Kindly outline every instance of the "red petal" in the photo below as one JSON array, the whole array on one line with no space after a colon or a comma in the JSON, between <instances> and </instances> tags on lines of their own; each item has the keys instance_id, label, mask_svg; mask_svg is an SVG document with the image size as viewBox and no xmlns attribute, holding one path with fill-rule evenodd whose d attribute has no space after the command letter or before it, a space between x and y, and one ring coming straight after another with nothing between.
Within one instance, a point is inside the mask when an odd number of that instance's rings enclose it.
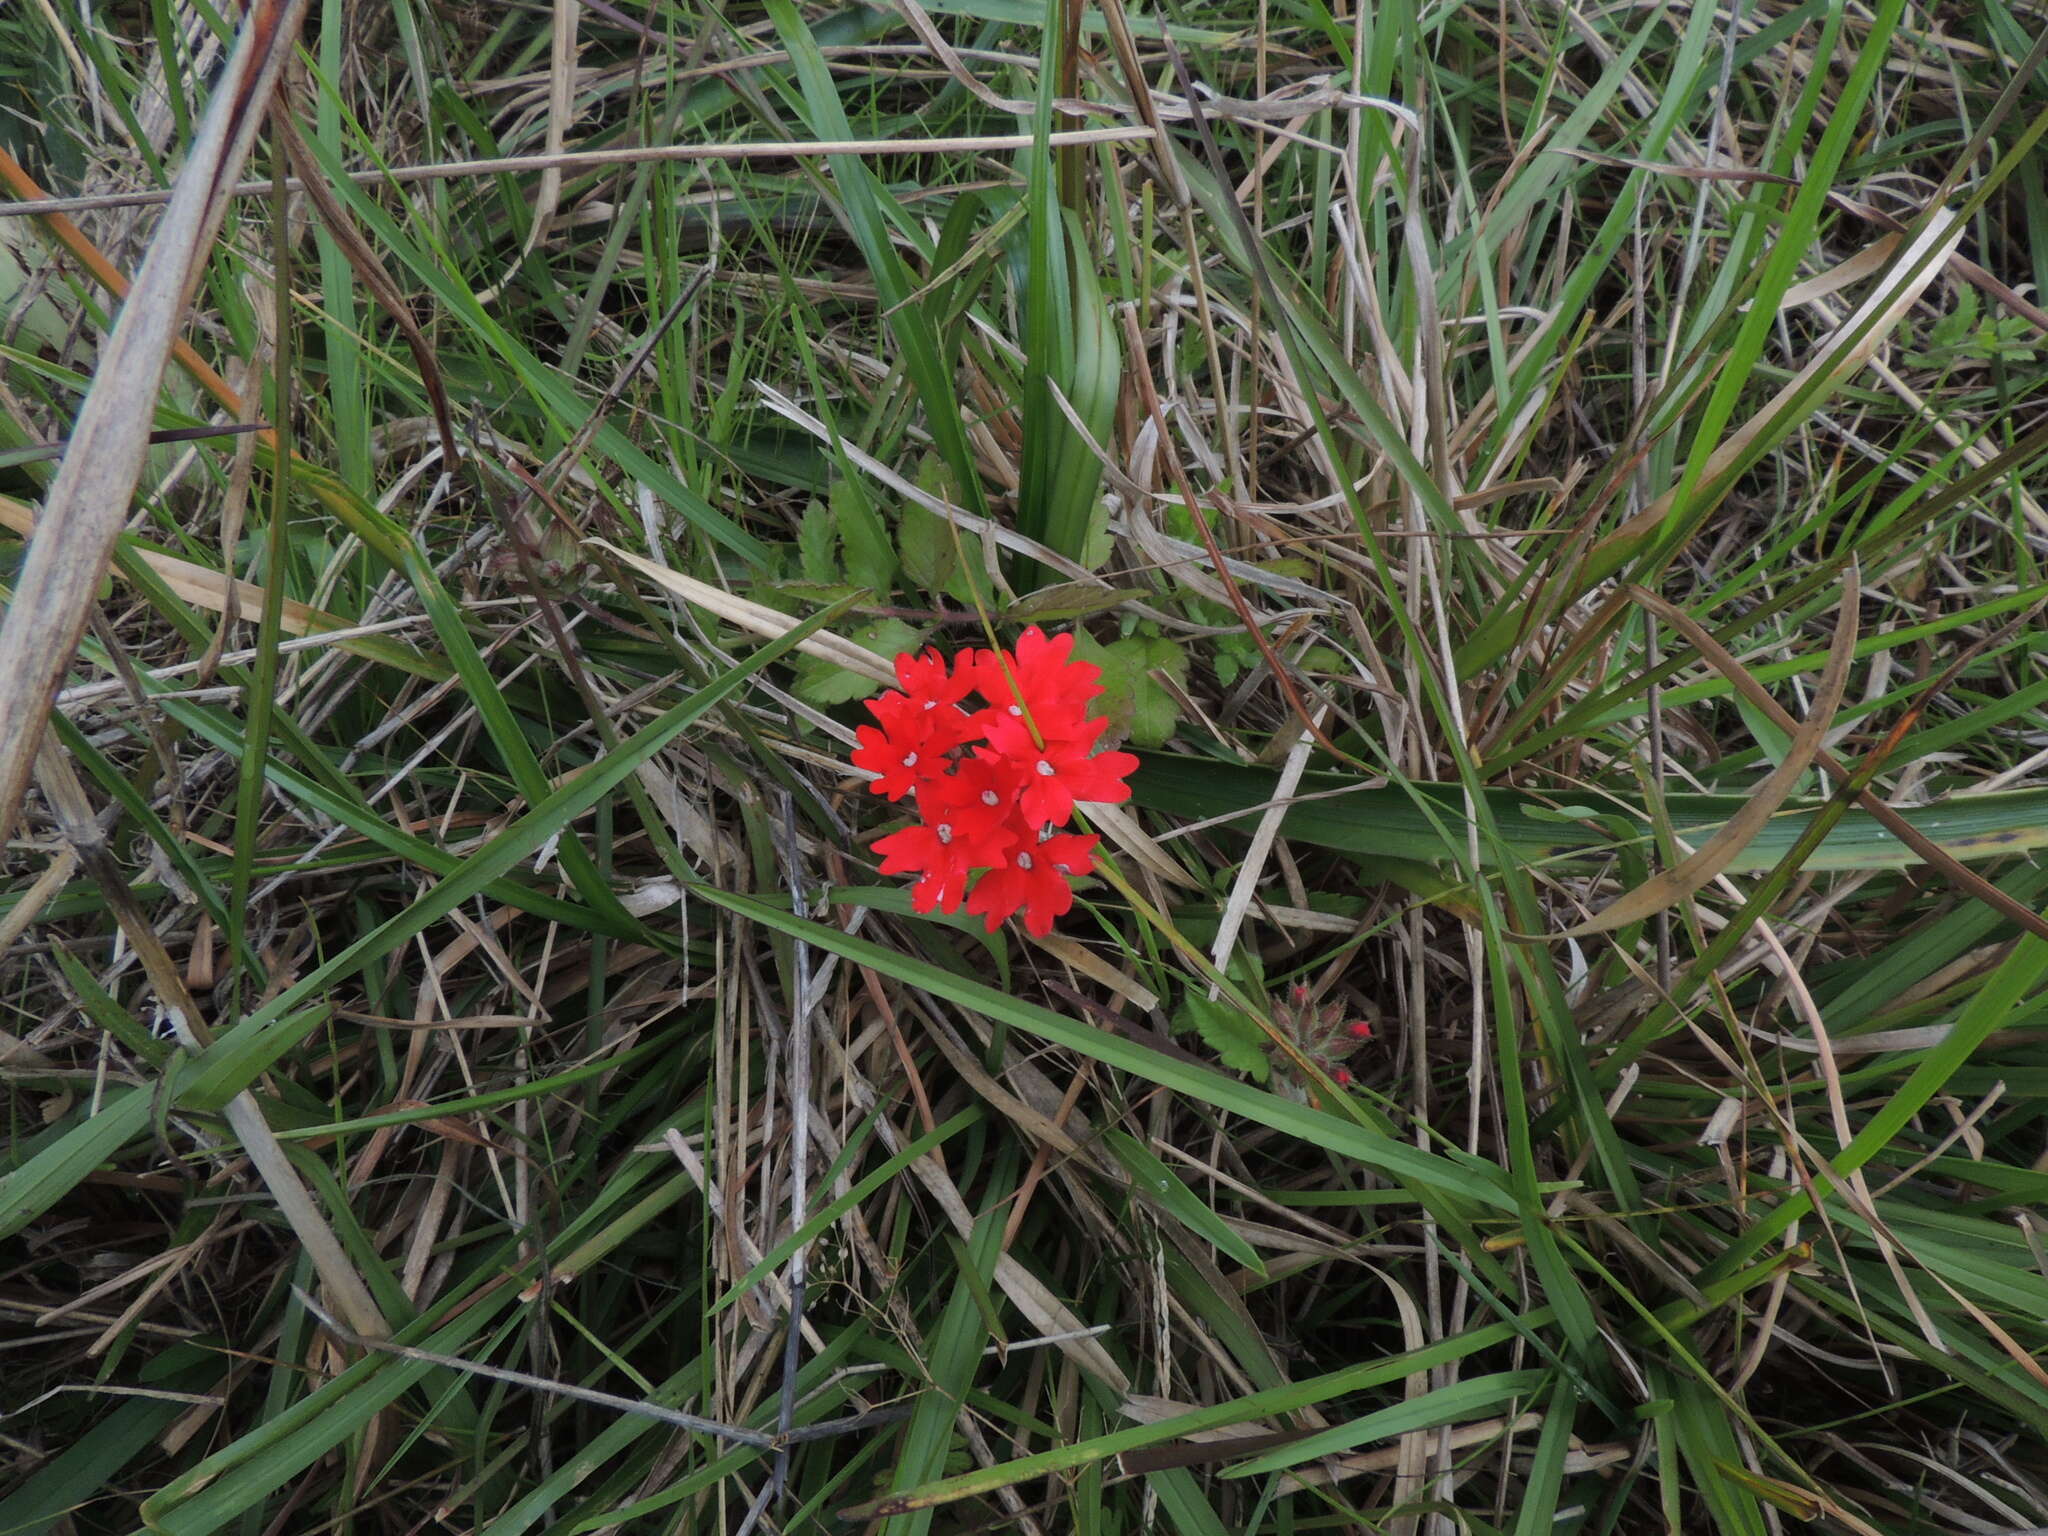
<instances>
[{"instance_id":1,"label":"red petal","mask_svg":"<svg viewBox=\"0 0 2048 1536\"><path fill-rule=\"evenodd\" d=\"M971 914L985 916L987 932L993 933L1019 908L1026 896L1023 873L1009 868L991 869L982 876L968 899L967 909Z\"/></svg>"},{"instance_id":2,"label":"red petal","mask_svg":"<svg viewBox=\"0 0 2048 1536\"><path fill-rule=\"evenodd\" d=\"M865 706L885 730L894 730L922 710L921 702L904 693L891 690L884 692L865 701Z\"/></svg>"},{"instance_id":3,"label":"red petal","mask_svg":"<svg viewBox=\"0 0 2048 1536\"><path fill-rule=\"evenodd\" d=\"M1093 850L1099 842L1097 834L1061 834L1047 840L1039 846L1035 856L1060 874L1070 879L1079 879L1089 876L1094 870Z\"/></svg>"},{"instance_id":4,"label":"red petal","mask_svg":"<svg viewBox=\"0 0 2048 1536\"><path fill-rule=\"evenodd\" d=\"M922 825L915 825L878 839L873 846L875 851L883 855L884 861L880 867L883 874L896 874L925 871L935 862L934 855L940 847L930 828Z\"/></svg>"},{"instance_id":5,"label":"red petal","mask_svg":"<svg viewBox=\"0 0 2048 1536\"><path fill-rule=\"evenodd\" d=\"M994 751L1022 762L1044 755L1086 755L1108 724L1106 718L1086 718L1083 704L1034 703L1028 717L995 710L985 711L977 718Z\"/></svg>"},{"instance_id":6,"label":"red petal","mask_svg":"<svg viewBox=\"0 0 2048 1536\"><path fill-rule=\"evenodd\" d=\"M1025 909L1026 929L1035 936L1043 938L1051 932L1056 919L1072 909L1074 898L1071 889L1063 883L1045 886L1034 892Z\"/></svg>"},{"instance_id":7,"label":"red petal","mask_svg":"<svg viewBox=\"0 0 2048 1536\"><path fill-rule=\"evenodd\" d=\"M1055 776L1032 779L1020 796L1019 807L1027 823L1035 827L1048 824L1063 825L1070 819L1076 798L1061 776Z\"/></svg>"},{"instance_id":8,"label":"red petal","mask_svg":"<svg viewBox=\"0 0 2048 1536\"><path fill-rule=\"evenodd\" d=\"M934 873L919 881L912 889L913 909L919 912L930 912L936 908L951 913L958 911L966 894L966 870L949 868Z\"/></svg>"},{"instance_id":9,"label":"red petal","mask_svg":"<svg viewBox=\"0 0 2048 1536\"><path fill-rule=\"evenodd\" d=\"M1130 798L1130 789L1124 781L1139 765L1135 755L1121 752L1106 752L1070 765L1062 764L1060 776L1076 800L1105 803L1120 803Z\"/></svg>"},{"instance_id":10,"label":"red petal","mask_svg":"<svg viewBox=\"0 0 2048 1536\"><path fill-rule=\"evenodd\" d=\"M901 798L916 786L920 776L915 767L906 767L902 759L909 753L902 742L871 726L857 727L857 736L862 744L852 755L853 766L878 775L867 787L893 801Z\"/></svg>"}]
</instances>

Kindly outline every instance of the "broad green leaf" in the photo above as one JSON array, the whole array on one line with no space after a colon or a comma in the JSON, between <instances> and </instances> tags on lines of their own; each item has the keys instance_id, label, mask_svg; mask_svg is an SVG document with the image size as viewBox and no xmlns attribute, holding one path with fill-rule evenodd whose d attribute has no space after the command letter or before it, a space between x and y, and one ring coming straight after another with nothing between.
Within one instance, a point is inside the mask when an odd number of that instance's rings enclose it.
<instances>
[{"instance_id":1,"label":"broad green leaf","mask_svg":"<svg viewBox=\"0 0 2048 1536\"><path fill-rule=\"evenodd\" d=\"M1461 1224L1469 1206L1514 1211L1516 1203L1493 1169L1451 1154L1426 1151L1372 1125L1308 1106L1070 1018L824 924L795 916L782 906L714 887L696 886L692 895L741 915L1033 1035L1134 1074L1217 1109L1239 1115L1342 1157L1352 1157L1408 1184L1417 1197L1429 1200L1445 1220Z\"/></svg>"},{"instance_id":2,"label":"broad green leaf","mask_svg":"<svg viewBox=\"0 0 2048 1536\"><path fill-rule=\"evenodd\" d=\"M1526 1369L1468 1378L1408 1399L1393 1406L1356 1417L1227 1471L1226 1477L1251 1477L1287 1468L1323 1456L1337 1454L1378 1439L1389 1438L1416 1430L1473 1418L1507 1415L1515 1405L1525 1406L1550 1378L1548 1370Z\"/></svg>"},{"instance_id":3,"label":"broad green leaf","mask_svg":"<svg viewBox=\"0 0 2048 1536\"><path fill-rule=\"evenodd\" d=\"M840 1511L842 1518L859 1519L973 1497L1030 1480L1066 1473L1139 1448L1290 1414L1387 1382L1509 1342L1516 1330L1503 1322L1480 1327L1430 1345L1241 1397L947 1479ZM1532 1324L1545 1319L1540 1313L1528 1319Z\"/></svg>"},{"instance_id":4,"label":"broad green leaf","mask_svg":"<svg viewBox=\"0 0 2048 1536\"><path fill-rule=\"evenodd\" d=\"M1344 852L1461 864L1467 853L1463 788L1435 783L1375 784L1346 773L1311 771L1301 781L1297 803L1287 813L1283 835ZM1557 817L1551 796L1515 789L1491 789L1484 792L1496 839L1481 836L1481 865L1497 867L1509 859L1528 864L1603 857L1622 839L1603 829L1610 822L1632 829L1627 840L1648 844L1655 834L1644 809L1618 797L1598 826L1575 814ZM1916 828L1961 860L2007 857L2048 846L2048 790L2029 789L1963 797L1900 811ZM1137 804L1191 820L1240 815L1247 831L1270 798L1278 771L1171 754L1147 754L1131 782ZM1851 809L1827 835L1805 867L1811 870L1896 869L1916 865L1919 857L1864 812ZM1739 874L1769 869L1790 850L1822 806L1810 802L1789 808L1766 824L1729 868ZM1740 797L1674 794L1665 799L1675 832L1696 845L1738 811Z\"/></svg>"},{"instance_id":5,"label":"broad green leaf","mask_svg":"<svg viewBox=\"0 0 2048 1536\"><path fill-rule=\"evenodd\" d=\"M1135 589L1104 587L1091 582L1070 582L1041 588L1012 605L1004 617L1007 622L1018 625L1066 623L1109 611L1132 599L1142 598L1143 594Z\"/></svg>"}]
</instances>

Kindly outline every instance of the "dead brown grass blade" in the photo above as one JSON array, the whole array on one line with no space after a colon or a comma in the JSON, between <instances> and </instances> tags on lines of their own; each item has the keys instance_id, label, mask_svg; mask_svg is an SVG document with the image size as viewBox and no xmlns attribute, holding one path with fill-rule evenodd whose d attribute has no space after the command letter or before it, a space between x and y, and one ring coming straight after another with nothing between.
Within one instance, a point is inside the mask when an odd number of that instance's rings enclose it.
<instances>
[{"instance_id":1,"label":"dead brown grass blade","mask_svg":"<svg viewBox=\"0 0 2048 1536\"><path fill-rule=\"evenodd\" d=\"M1122 319L1133 364L1132 373L1139 386L1145 415L1155 428L1161 465L1168 479L1178 491L1216 571L1229 604L1236 610L1247 636L1257 645L1288 705L1305 730L1340 762L1367 770L1368 766L1341 749L1324 733L1298 687L1295 678L1256 619L1231 570L1181 464L1172 433L1153 381L1135 314L1126 309Z\"/></svg>"},{"instance_id":2,"label":"dead brown grass blade","mask_svg":"<svg viewBox=\"0 0 2048 1536\"><path fill-rule=\"evenodd\" d=\"M282 100L272 115L272 127L298 172L306 192L355 272L400 330L418 366L442 444L445 467L452 473L461 461L453 428L447 395L432 348L413 317L404 296L328 184Z\"/></svg>"},{"instance_id":3,"label":"dead brown grass blade","mask_svg":"<svg viewBox=\"0 0 2048 1536\"><path fill-rule=\"evenodd\" d=\"M577 36L582 7L573 0L554 0L554 14L550 37L549 95L545 151L549 156L559 156L565 151L567 127L572 117L577 55ZM563 171L555 164L542 171L524 254L529 255L548 234L560 204Z\"/></svg>"},{"instance_id":4,"label":"dead brown grass blade","mask_svg":"<svg viewBox=\"0 0 2048 1536\"><path fill-rule=\"evenodd\" d=\"M2048 335L2048 310L2029 299L1967 257L1958 252L1950 254L1948 268L2014 314L2025 319L2043 333ZM1839 193L1831 195L1830 202L1857 217L1877 225L1896 235L1906 232L1907 224L1885 211Z\"/></svg>"},{"instance_id":5,"label":"dead brown grass blade","mask_svg":"<svg viewBox=\"0 0 2048 1536\"><path fill-rule=\"evenodd\" d=\"M1681 902L1714 880L1777 812L1819 752L1846 689L1857 633L1859 583L1854 568L1845 573L1840 611L1827 662L1806 721L1792 729L1792 739L1778 766L1751 795L1746 804L1695 852L1671 868L1655 874L1586 921L1554 935L1559 938L1578 938L1631 925Z\"/></svg>"},{"instance_id":6,"label":"dead brown grass blade","mask_svg":"<svg viewBox=\"0 0 2048 1536\"><path fill-rule=\"evenodd\" d=\"M798 157L992 154L1031 148L1036 140L1030 133L943 137L637 145L398 166L346 173L346 179L362 186L556 171L574 173L642 163L771 160ZM53 218L78 212L160 205L176 196L159 191L120 192L50 200L39 190L20 194L31 202L0 205L0 219L23 217ZM1047 140L1055 148L1153 142L1154 130L1141 126L1054 131ZM268 195L273 188L269 180L252 180L224 188L224 197ZM295 177L286 182L287 192L305 192L305 185Z\"/></svg>"},{"instance_id":7,"label":"dead brown grass blade","mask_svg":"<svg viewBox=\"0 0 2048 1536\"><path fill-rule=\"evenodd\" d=\"M105 347L22 569L14 600L0 626L0 838L7 836L29 780L53 694L73 656L143 465L157 392L193 287L309 0L270 0L252 7L134 285Z\"/></svg>"},{"instance_id":8,"label":"dead brown grass blade","mask_svg":"<svg viewBox=\"0 0 2048 1536\"><path fill-rule=\"evenodd\" d=\"M2048 922L1940 847L1868 787L1857 790L1857 803L1955 888L1987 904L2026 931L2048 939ZM1680 608L1646 589L1630 586L1626 594L1670 624L1750 702L1787 732L1796 729L1791 717L1713 636ZM1981 652L2037 618L2042 605L2034 605L2001 630L1968 648L1924 696L1939 697L1950 677ZM1814 762L1842 787L1853 786L1857 774L1824 748L1815 754ZM1917 719L1923 705L1910 712L1902 728ZM1882 751L1901 734L1896 727Z\"/></svg>"},{"instance_id":9,"label":"dead brown grass blade","mask_svg":"<svg viewBox=\"0 0 2048 1536\"><path fill-rule=\"evenodd\" d=\"M250 581L234 580L206 566L151 550L137 551L137 558L180 599L196 608L226 614L232 604L243 613L260 613L267 599L264 587ZM280 626L292 636L348 629L349 620L290 598L282 600ZM0 528L28 539L45 522L23 503L0 495Z\"/></svg>"},{"instance_id":10,"label":"dead brown grass blade","mask_svg":"<svg viewBox=\"0 0 2048 1536\"><path fill-rule=\"evenodd\" d=\"M0 218L30 213L105 291L124 303L133 289L127 277L101 252L91 238L61 210L87 203L100 206L94 199L53 199L4 148L0 148L0 181L25 201L17 205L0 205ZM240 392L234 389L181 337L171 343L171 355L204 390L230 412L242 415L245 409ZM150 205L163 203L174 193L119 194L115 196L145 198ZM274 446L276 436L270 427L252 427L262 440ZM271 182L248 183L242 190L269 190Z\"/></svg>"}]
</instances>

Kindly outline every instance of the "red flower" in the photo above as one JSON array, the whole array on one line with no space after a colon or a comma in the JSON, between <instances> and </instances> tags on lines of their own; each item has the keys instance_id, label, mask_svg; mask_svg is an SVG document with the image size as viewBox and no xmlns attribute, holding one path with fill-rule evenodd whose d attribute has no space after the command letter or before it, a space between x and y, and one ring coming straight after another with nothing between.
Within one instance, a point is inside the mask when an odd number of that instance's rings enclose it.
<instances>
[{"instance_id":1,"label":"red flower","mask_svg":"<svg viewBox=\"0 0 2048 1536\"><path fill-rule=\"evenodd\" d=\"M977 717L995 750L1026 766L1022 810L1027 824L1065 825L1076 801L1118 803L1130 798L1124 780L1139 764L1134 755L1118 752L1092 754L1107 721L1086 718L1085 705L1102 692L1097 665L1070 659L1074 636L1067 633L1049 641L1035 625L1020 637L1015 653L984 653L975 663L978 690L992 706Z\"/></svg>"},{"instance_id":2,"label":"red flower","mask_svg":"<svg viewBox=\"0 0 2048 1536\"><path fill-rule=\"evenodd\" d=\"M925 740L894 736L885 728L862 726L855 731L861 745L852 754L853 765L877 775L870 786L873 791L893 801L913 791L927 774L936 770L924 766L926 757L937 757Z\"/></svg>"},{"instance_id":3,"label":"red flower","mask_svg":"<svg viewBox=\"0 0 2048 1536\"><path fill-rule=\"evenodd\" d=\"M917 872L924 876L913 890L913 905L917 911L958 910L971 872L1003 865L1011 848L1025 840L1027 833L1014 819L1020 776L1016 766L985 751L958 764L949 775L929 779L917 787L915 804L923 821L876 841L875 848L884 855L882 874Z\"/></svg>"},{"instance_id":4,"label":"red flower","mask_svg":"<svg viewBox=\"0 0 2048 1536\"><path fill-rule=\"evenodd\" d=\"M1051 706L1071 701L1084 704L1104 691L1099 683L1100 669L1096 664L1071 659L1075 636L1066 633L1049 640L1035 625L1021 635L1014 651L976 653L974 663L974 685L991 706L1005 708L1021 703L1036 707L1041 701Z\"/></svg>"},{"instance_id":5,"label":"red flower","mask_svg":"<svg viewBox=\"0 0 2048 1536\"><path fill-rule=\"evenodd\" d=\"M974 690L978 679L969 666L959 666L949 673L946 661L933 647L916 656L904 652L895 659L894 667L903 695L920 702L927 709L940 705L959 704Z\"/></svg>"},{"instance_id":6,"label":"red flower","mask_svg":"<svg viewBox=\"0 0 2048 1536\"><path fill-rule=\"evenodd\" d=\"M981 716L983 727L992 737L1001 729L1012 744L1000 747L1015 754L1050 737L1075 735L1084 724L1087 704L1103 692L1098 665L1069 659L1075 638L1067 633L1049 641L1035 625L1023 632L1014 652L979 652L972 664L976 689L990 706Z\"/></svg>"},{"instance_id":7,"label":"red flower","mask_svg":"<svg viewBox=\"0 0 2048 1536\"><path fill-rule=\"evenodd\" d=\"M1022 909L1028 931L1040 938L1050 933L1055 920L1071 909L1074 899L1069 880L1091 874L1093 867L1091 852L1098 840L1095 835L1057 834L1030 847L1014 850L1006 867L991 869L976 885L967 902L967 911L986 918L987 931L992 933L1008 918Z\"/></svg>"},{"instance_id":8,"label":"red flower","mask_svg":"<svg viewBox=\"0 0 2048 1536\"><path fill-rule=\"evenodd\" d=\"M934 910L957 911L967 892L967 882L973 870L1001 860L1013 838L1001 828L972 841L957 835L950 822L918 823L876 841L875 848L884 854L882 874L916 873L922 876L912 889L913 908L921 913Z\"/></svg>"},{"instance_id":9,"label":"red flower","mask_svg":"<svg viewBox=\"0 0 2048 1536\"><path fill-rule=\"evenodd\" d=\"M1131 754L1093 752L1107 722L1086 717L1087 704L1102 692L1099 667L1072 659L1073 635L1049 639L1035 626L1021 636L1014 651L963 651L948 665L935 651L897 657L894 667L903 691L887 693L868 703L878 725L860 727L853 762L877 776L869 788L893 801L913 795L919 821L877 841L884 874L917 873L912 905L919 911L966 909L985 918L990 931L1021 910L1030 932L1043 937L1074 902L1069 882L1092 873L1096 836L1058 833L1078 801L1121 802L1130 798L1124 779L1139 764ZM975 692L989 705L970 714L960 706Z\"/></svg>"},{"instance_id":10,"label":"red flower","mask_svg":"<svg viewBox=\"0 0 2048 1536\"><path fill-rule=\"evenodd\" d=\"M988 838L1001 838L1001 848L1023 841L1028 829L1016 820L1016 811L1023 782L1023 771L1014 762L982 748L955 764L951 773L924 786L918 793L917 806L927 821L951 823L964 843L977 848ZM978 865L992 865L1000 859L978 859Z\"/></svg>"},{"instance_id":11,"label":"red flower","mask_svg":"<svg viewBox=\"0 0 2048 1536\"><path fill-rule=\"evenodd\" d=\"M971 719L956 706L975 687L974 675L965 667L952 677L936 651L928 650L923 656L899 655L894 665L904 691L884 693L866 704L880 726L860 726L855 732L860 745L852 755L853 764L877 775L873 790L893 801L944 774L948 766L944 754L974 739L979 732Z\"/></svg>"},{"instance_id":12,"label":"red flower","mask_svg":"<svg viewBox=\"0 0 2048 1536\"><path fill-rule=\"evenodd\" d=\"M1131 797L1125 778L1140 765L1133 754L1115 751L1094 754L1093 747L1108 722L1097 719L1082 721L1072 735L1047 735L1043 745L1035 747L999 726L991 734L991 743L1021 765L1025 781L1019 806L1028 824L1064 825L1070 818L1075 802L1121 803Z\"/></svg>"}]
</instances>

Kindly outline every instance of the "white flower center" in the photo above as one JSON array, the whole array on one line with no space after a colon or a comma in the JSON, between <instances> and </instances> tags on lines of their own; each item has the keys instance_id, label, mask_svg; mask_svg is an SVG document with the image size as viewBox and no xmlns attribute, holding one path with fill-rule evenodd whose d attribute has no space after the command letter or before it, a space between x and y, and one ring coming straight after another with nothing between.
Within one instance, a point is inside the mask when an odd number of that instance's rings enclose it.
<instances>
[{"instance_id":1,"label":"white flower center","mask_svg":"<svg viewBox=\"0 0 2048 1536\"><path fill-rule=\"evenodd\" d=\"M928 711L937 707L937 701L932 699L923 700L923 709Z\"/></svg>"},{"instance_id":2,"label":"white flower center","mask_svg":"<svg viewBox=\"0 0 2048 1536\"><path fill-rule=\"evenodd\" d=\"M1035 771L1040 776L1053 776L1056 770L1046 759L1041 759L1036 764Z\"/></svg>"},{"instance_id":3,"label":"white flower center","mask_svg":"<svg viewBox=\"0 0 2048 1536\"><path fill-rule=\"evenodd\" d=\"M1032 856L1027 852L1019 852L1016 857L1017 867L1021 870L1029 872L1034 866Z\"/></svg>"},{"instance_id":4,"label":"white flower center","mask_svg":"<svg viewBox=\"0 0 2048 1536\"><path fill-rule=\"evenodd\" d=\"M953 830L950 824L940 823L935 826L934 833L941 845L949 845L953 835Z\"/></svg>"},{"instance_id":5,"label":"white flower center","mask_svg":"<svg viewBox=\"0 0 2048 1536\"><path fill-rule=\"evenodd\" d=\"M1020 705L1014 703L1008 707L1007 712L1013 717L1021 717L1023 712Z\"/></svg>"},{"instance_id":6,"label":"white flower center","mask_svg":"<svg viewBox=\"0 0 2048 1536\"><path fill-rule=\"evenodd\" d=\"M904 755L902 762L902 767L909 768L915 767L918 761L918 754L915 752L911 752Z\"/></svg>"},{"instance_id":7,"label":"white flower center","mask_svg":"<svg viewBox=\"0 0 2048 1536\"><path fill-rule=\"evenodd\" d=\"M994 807L1000 803L1000 797L991 789L985 789L981 794L981 801L985 806Z\"/></svg>"}]
</instances>

